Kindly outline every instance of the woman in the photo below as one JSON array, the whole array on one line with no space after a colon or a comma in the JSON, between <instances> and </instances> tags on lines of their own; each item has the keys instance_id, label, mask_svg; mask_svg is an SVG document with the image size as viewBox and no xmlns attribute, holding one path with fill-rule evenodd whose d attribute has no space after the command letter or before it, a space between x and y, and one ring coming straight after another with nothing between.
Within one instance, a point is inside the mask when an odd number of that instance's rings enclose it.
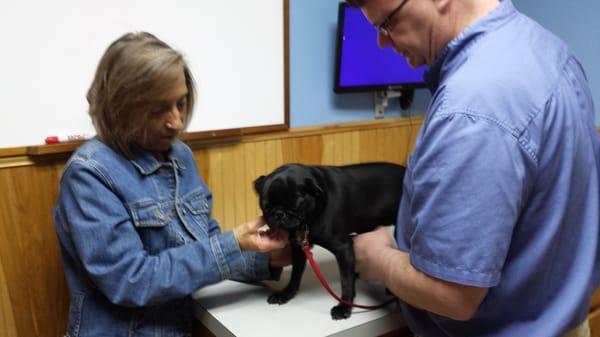
<instances>
[{"instance_id":1,"label":"woman","mask_svg":"<svg viewBox=\"0 0 600 337\"><path fill-rule=\"evenodd\" d=\"M71 296L67 336L191 336L192 310L191 293L201 287L227 279L254 280L277 278L282 266L289 264L289 250L282 249L287 245L287 232L273 231L266 235L258 235L258 229L264 224L261 218L239 226L232 231L221 232L217 222L211 218L211 193L199 175L192 151L176 137L191 120L195 94L192 76L181 54L149 33L129 33L110 44L101 60L87 97L90 115L98 135L77 149L68 162L61 178L59 199L54 211L56 229L63 253L65 272Z\"/></svg>"}]
</instances>

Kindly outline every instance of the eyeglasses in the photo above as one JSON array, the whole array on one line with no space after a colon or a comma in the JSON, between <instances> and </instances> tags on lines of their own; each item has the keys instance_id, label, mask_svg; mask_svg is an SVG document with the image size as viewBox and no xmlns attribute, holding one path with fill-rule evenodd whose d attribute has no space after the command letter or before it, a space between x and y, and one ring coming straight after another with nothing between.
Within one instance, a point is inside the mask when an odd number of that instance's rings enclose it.
<instances>
[{"instance_id":1,"label":"eyeglasses","mask_svg":"<svg viewBox=\"0 0 600 337\"><path fill-rule=\"evenodd\" d=\"M380 35L387 37L391 36L390 35L390 28L389 26L391 21L397 12L399 12L404 6L408 1L409 0L404 0L388 15L386 17L380 24L376 25L375 26L375 27Z\"/></svg>"}]
</instances>

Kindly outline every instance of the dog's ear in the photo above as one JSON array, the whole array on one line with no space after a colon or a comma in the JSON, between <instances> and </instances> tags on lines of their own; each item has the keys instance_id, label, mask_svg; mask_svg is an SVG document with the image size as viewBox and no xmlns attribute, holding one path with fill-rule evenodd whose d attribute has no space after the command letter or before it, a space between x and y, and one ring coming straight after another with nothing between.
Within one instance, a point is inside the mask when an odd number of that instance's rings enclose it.
<instances>
[{"instance_id":1,"label":"dog's ear","mask_svg":"<svg viewBox=\"0 0 600 337\"><path fill-rule=\"evenodd\" d=\"M311 217L322 213L328 201L327 194L318 184L315 180L306 178L304 182L305 189L308 193L314 197L314 202L313 206L314 208L310 213Z\"/></svg>"},{"instance_id":2,"label":"dog's ear","mask_svg":"<svg viewBox=\"0 0 600 337\"><path fill-rule=\"evenodd\" d=\"M257 193L258 194L260 195L262 191L265 182L265 178L267 178L263 175L260 175L254 182L254 188Z\"/></svg>"},{"instance_id":3,"label":"dog's ear","mask_svg":"<svg viewBox=\"0 0 600 337\"><path fill-rule=\"evenodd\" d=\"M309 193L319 200L323 198L324 192L321 187L318 186L313 179L306 178L305 180L304 178L304 185L308 193Z\"/></svg>"}]
</instances>

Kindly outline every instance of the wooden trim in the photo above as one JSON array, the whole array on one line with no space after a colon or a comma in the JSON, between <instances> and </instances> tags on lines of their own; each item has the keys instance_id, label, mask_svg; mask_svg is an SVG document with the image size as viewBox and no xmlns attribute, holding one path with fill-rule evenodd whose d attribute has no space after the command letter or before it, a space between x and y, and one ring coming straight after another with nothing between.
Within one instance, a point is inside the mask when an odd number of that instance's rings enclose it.
<instances>
[{"instance_id":1,"label":"wooden trim","mask_svg":"<svg viewBox=\"0 0 600 337\"><path fill-rule=\"evenodd\" d=\"M304 137L318 135L332 134L353 131L359 131L383 129L401 126L413 126L420 127L423 121L422 117L401 118L397 118L380 120L364 121L316 126L290 129L285 132L266 134L249 135L242 137L242 142L248 142L265 141L290 138Z\"/></svg>"},{"instance_id":2,"label":"wooden trim","mask_svg":"<svg viewBox=\"0 0 600 337\"><path fill-rule=\"evenodd\" d=\"M0 148L0 158L9 157L19 156L26 155L27 153L27 147L14 147L10 148Z\"/></svg>"},{"instance_id":3,"label":"wooden trim","mask_svg":"<svg viewBox=\"0 0 600 337\"><path fill-rule=\"evenodd\" d=\"M238 137L242 135L242 129L226 129L224 130L202 131L201 132L185 133L181 135L181 140L186 141L190 141L206 139L218 139L223 138Z\"/></svg>"},{"instance_id":4,"label":"wooden trim","mask_svg":"<svg viewBox=\"0 0 600 337\"><path fill-rule=\"evenodd\" d=\"M61 143L48 145L44 145L30 146L26 148L26 154L30 156L39 156L52 154L67 153L73 152L77 147L84 143L84 141L73 141L71 142Z\"/></svg>"},{"instance_id":5,"label":"wooden trim","mask_svg":"<svg viewBox=\"0 0 600 337\"><path fill-rule=\"evenodd\" d=\"M274 125L223 130L199 132L182 135L181 139L194 148L215 144L243 143L310 136L321 134L333 134L343 132L363 130L371 130L411 125L419 126L422 122L422 117L412 117L410 118L398 118L335 124L289 129L284 125ZM49 156L67 156L83 143L81 140L65 143L17 148L0 149L0 168L31 165Z\"/></svg>"},{"instance_id":6,"label":"wooden trim","mask_svg":"<svg viewBox=\"0 0 600 337\"><path fill-rule=\"evenodd\" d=\"M36 163L27 156L15 156L13 157L0 158L0 169L7 168L15 167L26 166L34 165Z\"/></svg>"}]
</instances>

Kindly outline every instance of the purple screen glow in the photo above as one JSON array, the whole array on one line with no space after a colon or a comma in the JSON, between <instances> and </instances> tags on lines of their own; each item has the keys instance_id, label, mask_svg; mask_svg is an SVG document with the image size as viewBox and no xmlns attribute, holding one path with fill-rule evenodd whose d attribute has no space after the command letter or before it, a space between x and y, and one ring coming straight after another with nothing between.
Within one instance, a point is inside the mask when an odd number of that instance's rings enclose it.
<instances>
[{"instance_id":1,"label":"purple screen glow","mask_svg":"<svg viewBox=\"0 0 600 337\"><path fill-rule=\"evenodd\" d=\"M338 76L336 86L336 91L341 91L362 88L366 90L390 86L423 86L423 75L427 67L412 68L408 65L405 58L394 51L391 47L381 49L377 44L377 31L367 20L359 9L341 4L339 20L344 20L338 24L342 31L338 33L339 37L338 54Z\"/></svg>"}]
</instances>

